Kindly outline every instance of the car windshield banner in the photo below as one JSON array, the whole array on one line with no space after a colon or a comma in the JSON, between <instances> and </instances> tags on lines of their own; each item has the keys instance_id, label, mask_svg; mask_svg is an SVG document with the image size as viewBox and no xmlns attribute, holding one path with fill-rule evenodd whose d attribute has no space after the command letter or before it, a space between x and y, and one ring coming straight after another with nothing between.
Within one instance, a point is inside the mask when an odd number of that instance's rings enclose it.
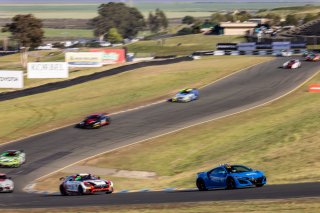
<instances>
[{"instance_id":1,"label":"car windshield banner","mask_svg":"<svg viewBox=\"0 0 320 213\"><path fill-rule=\"evenodd\" d=\"M247 43L239 43L237 46L239 51L245 51L252 50L256 50L256 43L254 42L249 42Z\"/></svg>"},{"instance_id":2,"label":"car windshield banner","mask_svg":"<svg viewBox=\"0 0 320 213\"><path fill-rule=\"evenodd\" d=\"M69 67L100 67L104 64L102 64L103 54L102 52L67 52L65 55L65 60L68 64Z\"/></svg>"},{"instance_id":3,"label":"car windshield banner","mask_svg":"<svg viewBox=\"0 0 320 213\"><path fill-rule=\"evenodd\" d=\"M290 49L291 47L291 42L272 42L272 49L275 50L281 50Z\"/></svg>"},{"instance_id":4,"label":"car windshield banner","mask_svg":"<svg viewBox=\"0 0 320 213\"><path fill-rule=\"evenodd\" d=\"M125 61L125 50L123 49L91 49L90 52L101 52L103 53L103 57L102 62L103 64L107 64L124 63Z\"/></svg>"},{"instance_id":5,"label":"car windshield banner","mask_svg":"<svg viewBox=\"0 0 320 213\"><path fill-rule=\"evenodd\" d=\"M28 63L28 68L27 66L28 72L27 78L68 78L69 76L68 67L68 63L64 62L35 62L33 63Z\"/></svg>"},{"instance_id":6,"label":"car windshield banner","mask_svg":"<svg viewBox=\"0 0 320 213\"><path fill-rule=\"evenodd\" d=\"M0 88L23 88L24 79L23 78L23 71L14 71L0 70Z\"/></svg>"},{"instance_id":7,"label":"car windshield banner","mask_svg":"<svg viewBox=\"0 0 320 213\"><path fill-rule=\"evenodd\" d=\"M218 43L216 46L217 50L237 50L237 43Z\"/></svg>"}]
</instances>

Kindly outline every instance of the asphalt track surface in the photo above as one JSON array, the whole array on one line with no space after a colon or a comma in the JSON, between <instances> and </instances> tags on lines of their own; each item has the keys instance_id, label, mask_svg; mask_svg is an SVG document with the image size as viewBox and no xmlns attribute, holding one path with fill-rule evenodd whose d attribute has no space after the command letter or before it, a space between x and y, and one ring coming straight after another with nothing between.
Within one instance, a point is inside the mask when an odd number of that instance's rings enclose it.
<instances>
[{"instance_id":1,"label":"asphalt track surface","mask_svg":"<svg viewBox=\"0 0 320 213\"><path fill-rule=\"evenodd\" d=\"M162 192L147 192L105 195L81 196L72 196L68 197L25 193L22 189L30 182L46 174L85 158L105 151L110 150L200 122L224 116L268 102L291 91L319 71L319 63L302 62L302 68L295 70L282 69L278 67L289 58L278 58L276 59L250 68L201 89L199 100L185 104L164 102L135 110L112 115L112 125L96 130L88 130L78 129L71 126L28 138L12 143L0 146L0 151L11 149L23 149L27 155L27 163L17 169L1 168L0 172L6 173L14 179L16 185L15 192L11 194L0 194L0 207L45 207L117 204L156 203L200 201L258 199L267 199L301 197L312 197L320 195L320 183L312 183L288 185L276 185L257 188L228 191L218 190L206 192L188 191Z\"/></svg>"}]
</instances>

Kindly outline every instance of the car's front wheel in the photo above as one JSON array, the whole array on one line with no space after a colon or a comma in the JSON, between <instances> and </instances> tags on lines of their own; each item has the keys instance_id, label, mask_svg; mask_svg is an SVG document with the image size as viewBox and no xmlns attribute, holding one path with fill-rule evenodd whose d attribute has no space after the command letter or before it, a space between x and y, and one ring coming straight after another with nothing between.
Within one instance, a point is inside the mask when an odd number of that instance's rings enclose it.
<instances>
[{"instance_id":1,"label":"car's front wheel","mask_svg":"<svg viewBox=\"0 0 320 213\"><path fill-rule=\"evenodd\" d=\"M84 193L83 187L80 185L78 188L78 193L79 195L83 195Z\"/></svg>"},{"instance_id":2,"label":"car's front wheel","mask_svg":"<svg viewBox=\"0 0 320 213\"><path fill-rule=\"evenodd\" d=\"M69 195L66 190L64 186L63 185L62 183L59 188L60 192L61 195L65 196Z\"/></svg>"},{"instance_id":3,"label":"car's front wheel","mask_svg":"<svg viewBox=\"0 0 320 213\"><path fill-rule=\"evenodd\" d=\"M204 180L200 179L198 179L196 183L197 187L199 190L200 191L207 191L208 190L205 184Z\"/></svg>"},{"instance_id":4,"label":"car's front wheel","mask_svg":"<svg viewBox=\"0 0 320 213\"><path fill-rule=\"evenodd\" d=\"M105 193L107 194L112 194L114 189L112 188L114 187L110 188L110 190Z\"/></svg>"},{"instance_id":5,"label":"car's front wheel","mask_svg":"<svg viewBox=\"0 0 320 213\"><path fill-rule=\"evenodd\" d=\"M236 188L234 179L232 178L228 178L226 181L226 188L227 190L231 190Z\"/></svg>"}]
</instances>

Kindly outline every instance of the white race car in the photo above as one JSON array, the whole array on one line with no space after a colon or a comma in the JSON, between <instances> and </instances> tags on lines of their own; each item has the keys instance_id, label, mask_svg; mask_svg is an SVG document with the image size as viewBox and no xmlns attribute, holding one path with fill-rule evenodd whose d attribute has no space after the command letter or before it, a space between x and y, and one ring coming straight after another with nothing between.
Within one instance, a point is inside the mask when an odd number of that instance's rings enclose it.
<instances>
[{"instance_id":1,"label":"white race car","mask_svg":"<svg viewBox=\"0 0 320 213\"><path fill-rule=\"evenodd\" d=\"M109 180L104 180L90 174L84 173L65 177L66 178L60 178L63 182L61 183L59 188L60 190L61 195L69 195L76 194L80 195L87 194L93 194L96 192L104 192L107 194L111 194L113 191L113 182Z\"/></svg>"},{"instance_id":2,"label":"white race car","mask_svg":"<svg viewBox=\"0 0 320 213\"><path fill-rule=\"evenodd\" d=\"M285 62L282 67L288 69L295 69L301 67L301 63L300 60L296 59L292 59L292 60Z\"/></svg>"},{"instance_id":3,"label":"white race car","mask_svg":"<svg viewBox=\"0 0 320 213\"><path fill-rule=\"evenodd\" d=\"M10 177L7 177L6 174L0 173L0 192L13 192L14 188L14 184Z\"/></svg>"}]
</instances>

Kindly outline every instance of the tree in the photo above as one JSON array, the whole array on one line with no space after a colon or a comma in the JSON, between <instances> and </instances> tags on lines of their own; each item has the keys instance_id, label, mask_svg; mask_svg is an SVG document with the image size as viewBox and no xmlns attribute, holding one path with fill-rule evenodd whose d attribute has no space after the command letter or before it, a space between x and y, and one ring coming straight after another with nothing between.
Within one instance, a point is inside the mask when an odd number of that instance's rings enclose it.
<instances>
[{"instance_id":1,"label":"tree","mask_svg":"<svg viewBox=\"0 0 320 213\"><path fill-rule=\"evenodd\" d=\"M189 25L194 23L195 22L195 18L192 16L186 16L182 19L182 23L184 24L188 24Z\"/></svg>"},{"instance_id":2,"label":"tree","mask_svg":"<svg viewBox=\"0 0 320 213\"><path fill-rule=\"evenodd\" d=\"M246 21L251 18L252 18L251 14L246 11L241 11L235 15L235 19L240 21L242 22Z\"/></svg>"},{"instance_id":3,"label":"tree","mask_svg":"<svg viewBox=\"0 0 320 213\"><path fill-rule=\"evenodd\" d=\"M10 32L11 34L10 38L17 41L21 49L22 54L21 55L21 63L23 67L27 67L28 57L28 51L30 48L34 48L42 44L42 41L44 36L44 32L42 29L43 24L41 20L36 18L31 14L26 14L28 15L17 15L12 18L12 22L7 24L3 27L2 32Z\"/></svg>"},{"instance_id":4,"label":"tree","mask_svg":"<svg viewBox=\"0 0 320 213\"><path fill-rule=\"evenodd\" d=\"M142 30L145 26L145 21L143 16L137 9L133 7L129 7L122 3L110 2L106 4L101 4L98 9L98 16L92 19L89 23L94 28L94 32L95 36L97 36L102 40L111 28L116 28L118 32L122 37L129 38L136 36L138 32Z\"/></svg>"},{"instance_id":5,"label":"tree","mask_svg":"<svg viewBox=\"0 0 320 213\"><path fill-rule=\"evenodd\" d=\"M296 16L294 14L290 14L286 16L286 19L285 24L288 25L294 25L294 26L298 24L298 20Z\"/></svg>"},{"instance_id":6,"label":"tree","mask_svg":"<svg viewBox=\"0 0 320 213\"><path fill-rule=\"evenodd\" d=\"M318 18L320 18L318 15L308 13L308 15L307 13L303 20L303 23L306 23L310 21L314 20Z\"/></svg>"},{"instance_id":7,"label":"tree","mask_svg":"<svg viewBox=\"0 0 320 213\"><path fill-rule=\"evenodd\" d=\"M161 10L157 8L156 11L156 16L159 18L160 22L160 26L161 26L165 29L169 28L168 27L168 20L164 12Z\"/></svg>"},{"instance_id":8,"label":"tree","mask_svg":"<svg viewBox=\"0 0 320 213\"><path fill-rule=\"evenodd\" d=\"M123 39L123 38L118 32L116 28L111 28L108 32L107 37L108 41L112 43L118 43L122 41Z\"/></svg>"},{"instance_id":9,"label":"tree","mask_svg":"<svg viewBox=\"0 0 320 213\"><path fill-rule=\"evenodd\" d=\"M215 13L211 15L210 21L214 23L219 24L220 22L224 22L231 21L231 22L235 20L235 18L232 14L228 13L228 14Z\"/></svg>"},{"instance_id":10,"label":"tree","mask_svg":"<svg viewBox=\"0 0 320 213\"><path fill-rule=\"evenodd\" d=\"M162 28L165 29L168 27L168 21L164 12L157 8L154 15L153 14L152 12L149 13L148 20L148 25L151 32L155 33L159 32Z\"/></svg>"},{"instance_id":11,"label":"tree","mask_svg":"<svg viewBox=\"0 0 320 213\"><path fill-rule=\"evenodd\" d=\"M269 13L264 17L268 19L269 19L268 24L271 25L280 25L281 23L281 17L278 15L273 13Z\"/></svg>"}]
</instances>

